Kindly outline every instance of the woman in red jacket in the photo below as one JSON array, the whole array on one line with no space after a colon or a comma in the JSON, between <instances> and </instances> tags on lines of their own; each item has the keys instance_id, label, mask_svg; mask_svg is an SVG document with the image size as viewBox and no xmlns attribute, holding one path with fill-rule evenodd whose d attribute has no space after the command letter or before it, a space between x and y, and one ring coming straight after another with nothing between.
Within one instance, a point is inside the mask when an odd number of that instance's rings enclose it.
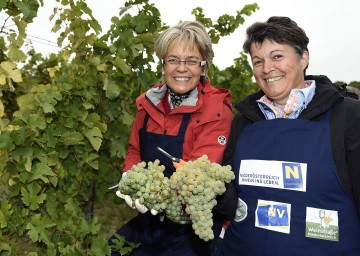
<instances>
[{"instance_id":1,"label":"woman in red jacket","mask_svg":"<svg viewBox=\"0 0 360 256\"><path fill-rule=\"evenodd\" d=\"M129 171L133 165L143 161L148 162L157 159L166 167L165 174L168 178L175 170L172 162L156 149L160 147L172 155L185 161L194 160L205 154L207 155L210 161L220 163L226 145L233 116L231 98L229 90L214 88L207 77L207 72L212 60L213 53L211 41L204 27L201 23L193 21L186 21L168 29L160 35L155 44L155 51L163 65L163 83L156 85L136 99L137 112L130 138L128 152L124 162L123 172ZM117 233L126 237L127 241L141 243L140 247L132 252L132 255L210 255L210 245L196 236L190 224L177 224L166 218L150 214L143 205L138 205L138 209L141 213L120 229ZM220 222L213 226L222 227ZM120 195L123 199L127 195ZM115 253L111 255L119 255Z\"/></svg>"}]
</instances>

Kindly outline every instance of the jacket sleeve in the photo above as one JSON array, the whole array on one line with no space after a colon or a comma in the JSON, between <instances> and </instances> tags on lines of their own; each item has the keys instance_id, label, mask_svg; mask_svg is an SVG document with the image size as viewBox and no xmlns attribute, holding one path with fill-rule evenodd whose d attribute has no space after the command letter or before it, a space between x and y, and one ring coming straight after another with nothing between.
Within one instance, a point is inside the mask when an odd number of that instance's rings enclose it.
<instances>
[{"instance_id":1,"label":"jacket sleeve","mask_svg":"<svg viewBox=\"0 0 360 256\"><path fill-rule=\"evenodd\" d=\"M356 101L351 99L346 99L353 103L353 105L347 113L346 121L345 140L345 148L346 156L345 156L347 168L349 173L350 186L351 188L350 190L357 208L358 216L360 221L360 156L360 134L359 130L360 124L360 101Z\"/></svg>"},{"instance_id":2,"label":"jacket sleeve","mask_svg":"<svg viewBox=\"0 0 360 256\"><path fill-rule=\"evenodd\" d=\"M353 198L357 211L359 219L360 221L360 144L360 133L358 129L360 126L360 102L353 99L346 98L341 102L336 104L332 112L331 125L332 150L333 156L338 172L340 180L348 194Z\"/></svg>"}]
</instances>

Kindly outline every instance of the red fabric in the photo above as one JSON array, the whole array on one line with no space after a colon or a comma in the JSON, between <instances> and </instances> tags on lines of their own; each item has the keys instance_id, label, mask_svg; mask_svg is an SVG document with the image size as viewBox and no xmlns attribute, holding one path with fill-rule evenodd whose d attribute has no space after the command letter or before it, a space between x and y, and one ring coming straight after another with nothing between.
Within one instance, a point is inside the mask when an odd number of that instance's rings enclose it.
<instances>
[{"instance_id":1,"label":"red fabric","mask_svg":"<svg viewBox=\"0 0 360 256\"><path fill-rule=\"evenodd\" d=\"M169 95L169 91L168 93L167 91L162 99L162 103L165 111L165 115L166 115L171 112L171 109L170 104L168 99Z\"/></svg>"},{"instance_id":2,"label":"red fabric","mask_svg":"<svg viewBox=\"0 0 360 256\"><path fill-rule=\"evenodd\" d=\"M128 152L124 162L123 171L127 171L135 164L141 162L140 155L139 135L138 131L142 127L146 111L150 116L147 127L147 131L160 134L177 135L184 112L185 113L192 113L191 118L185 136L182 159L186 161L190 160L194 160L205 154L207 155L210 161L220 163L226 144L219 143L219 137L223 136L228 140L231 123L233 118L231 96L229 90L215 88L207 81L205 85L199 84L197 88L198 90L198 100L196 106L179 106L166 115L164 107L161 100L156 107L145 97L145 93L139 96L136 101L137 107L137 111L130 138ZM157 85L153 87L160 87L163 85Z\"/></svg>"}]
</instances>

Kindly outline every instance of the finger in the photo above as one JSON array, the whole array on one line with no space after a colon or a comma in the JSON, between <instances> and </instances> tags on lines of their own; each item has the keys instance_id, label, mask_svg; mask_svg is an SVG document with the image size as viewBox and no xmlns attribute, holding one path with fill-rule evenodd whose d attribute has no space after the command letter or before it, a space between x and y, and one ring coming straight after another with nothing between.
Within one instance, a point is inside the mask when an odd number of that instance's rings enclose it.
<instances>
[{"instance_id":1,"label":"finger","mask_svg":"<svg viewBox=\"0 0 360 256\"><path fill-rule=\"evenodd\" d=\"M144 213L148 211L148 208L144 205L139 203L139 199L136 199L135 201L135 205L137 210L142 213Z\"/></svg>"},{"instance_id":2,"label":"finger","mask_svg":"<svg viewBox=\"0 0 360 256\"><path fill-rule=\"evenodd\" d=\"M154 209L151 209L150 211L152 215L157 215L158 213L158 211Z\"/></svg>"},{"instance_id":3,"label":"finger","mask_svg":"<svg viewBox=\"0 0 360 256\"><path fill-rule=\"evenodd\" d=\"M135 209L135 205L134 207L133 202L130 196L129 195L125 195L124 199L125 201L131 208Z\"/></svg>"},{"instance_id":4,"label":"finger","mask_svg":"<svg viewBox=\"0 0 360 256\"><path fill-rule=\"evenodd\" d=\"M125 195L123 194L118 190L117 192L116 190L116 195L120 198L125 199Z\"/></svg>"}]
</instances>

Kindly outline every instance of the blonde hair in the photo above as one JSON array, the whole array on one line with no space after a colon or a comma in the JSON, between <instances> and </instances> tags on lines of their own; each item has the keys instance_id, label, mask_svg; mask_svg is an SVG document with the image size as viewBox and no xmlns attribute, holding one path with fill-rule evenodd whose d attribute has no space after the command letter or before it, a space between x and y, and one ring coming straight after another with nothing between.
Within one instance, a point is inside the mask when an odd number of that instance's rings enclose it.
<instances>
[{"instance_id":1,"label":"blonde hair","mask_svg":"<svg viewBox=\"0 0 360 256\"><path fill-rule=\"evenodd\" d=\"M174 26L169 28L162 33L156 41L154 47L155 53L161 61L165 56L169 48L173 43L177 43L183 41L188 42L190 47L197 47L204 60L206 61L206 65L202 68L204 68L205 77L206 77L207 71L212 62L213 52L211 40L203 24L197 21L184 21Z\"/></svg>"}]
</instances>

